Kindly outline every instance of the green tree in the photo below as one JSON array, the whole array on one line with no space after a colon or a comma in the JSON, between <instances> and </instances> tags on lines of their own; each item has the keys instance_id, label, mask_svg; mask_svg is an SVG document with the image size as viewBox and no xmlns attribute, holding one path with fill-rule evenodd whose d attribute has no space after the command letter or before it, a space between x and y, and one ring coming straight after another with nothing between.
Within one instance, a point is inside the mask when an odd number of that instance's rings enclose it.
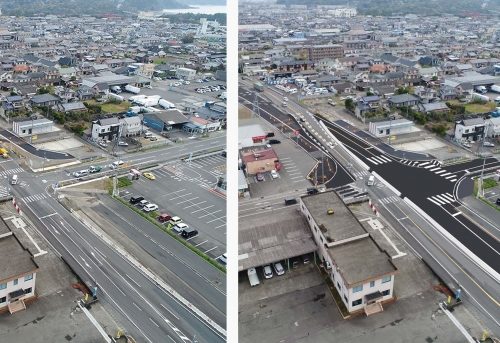
<instances>
[{"instance_id":1,"label":"green tree","mask_svg":"<svg viewBox=\"0 0 500 343\"><path fill-rule=\"evenodd\" d=\"M354 111L355 106L354 103L353 99L349 98L345 100L345 105L346 109L351 110L349 111Z\"/></svg>"}]
</instances>

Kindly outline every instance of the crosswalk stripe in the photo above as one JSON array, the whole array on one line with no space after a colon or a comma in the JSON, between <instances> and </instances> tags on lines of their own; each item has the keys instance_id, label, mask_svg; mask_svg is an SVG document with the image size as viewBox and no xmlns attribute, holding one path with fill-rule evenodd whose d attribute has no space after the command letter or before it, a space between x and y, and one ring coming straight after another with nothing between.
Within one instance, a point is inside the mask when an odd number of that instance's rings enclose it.
<instances>
[{"instance_id":1,"label":"crosswalk stripe","mask_svg":"<svg viewBox=\"0 0 500 343\"><path fill-rule=\"evenodd\" d=\"M453 174L451 172L447 172L447 173L440 175L440 176L444 177L448 175L449 175Z\"/></svg>"},{"instance_id":2,"label":"crosswalk stripe","mask_svg":"<svg viewBox=\"0 0 500 343\"><path fill-rule=\"evenodd\" d=\"M376 165L380 164L378 162L374 161L370 158L367 158L367 160L369 160L372 164Z\"/></svg>"},{"instance_id":3,"label":"crosswalk stripe","mask_svg":"<svg viewBox=\"0 0 500 343\"><path fill-rule=\"evenodd\" d=\"M424 163L420 163L419 166L420 167L427 166L425 165L429 164L429 162L422 162Z\"/></svg>"},{"instance_id":4,"label":"crosswalk stripe","mask_svg":"<svg viewBox=\"0 0 500 343\"><path fill-rule=\"evenodd\" d=\"M428 165L423 167L426 169L429 169L435 167L432 165Z\"/></svg>"},{"instance_id":5,"label":"crosswalk stripe","mask_svg":"<svg viewBox=\"0 0 500 343\"><path fill-rule=\"evenodd\" d=\"M457 181L457 179L450 179L449 181L453 182Z\"/></svg>"},{"instance_id":6,"label":"crosswalk stripe","mask_svg":"<svg viewBox=\"0 0 500 343\"><path fill-rule=\"evenodd\" d=\"M441 170L441 168L439 167L437 167L435 168L429 170L435 172L438 170Z\"/></svg>"},{"instance_id":7,"label":"crosswalk stripe","mask_svg":"<svg viewBox=\"0 0 500 343\"><path fill-rule=\"evenodd\" d=\"M379 157L387 162L392 162L392 160L391 160L385 156L383 155L379 156Z\"/></svg>"},{"instance_id":8,"label":"crosswalk stripe","mask_svg":"<svg viewBox=\"0 0 500 343\"><path fill-rule=\"evenodd\" d=\"M435 195L434 198L437 199L438 199L444 202L445 203L451 202L450 201L450 200L441 195Z\"/></svg>"},{"instance_id":9,"label":"crosswalk stripe","mask_svg":"<svg viewBox=\"0 0 500 343\"><path fill-rule=\"evenodd\" d=\"M439 174L438 175L446 172L446 170L442 170L444 169L437 171L436 170L435 174Z\"/></svg>"},{"instance_id":10,"label":"crosswalk stripe","mask_svg":"<svg viewBox=\"0 0 500 343\"><path fill-rule=\"evenodd\" d=\"M455 175L451 175L444 178L448 179L454 178L457 176Z\"/></svg>"},{"instance_id":11,"label":"crosswalk stripe","mask_svg":"<svg viewBox=\"0 0 500 343\"><path fill-rule=\"evenodd\" d=\"M442 204L436 200L435 200L432 198L428 197L427 199L435 204L439 206L443 205Z\"/></svg>"}]
</instances>

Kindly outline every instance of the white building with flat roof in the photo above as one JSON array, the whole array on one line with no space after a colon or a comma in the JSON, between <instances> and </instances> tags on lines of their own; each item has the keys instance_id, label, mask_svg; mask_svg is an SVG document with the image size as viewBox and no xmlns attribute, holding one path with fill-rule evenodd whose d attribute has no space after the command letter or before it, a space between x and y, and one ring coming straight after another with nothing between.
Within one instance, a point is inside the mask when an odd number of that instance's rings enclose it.
<instances>
[{"instance_id":1,"label":"white building with flat roof","mask_svg":"<svg viewBox=\"0 0 500 343\"><path fill-rule=\"evenodd\" d=\"M196 70L188 68L181 67L181 68L176 69L176 76L178 79L191 80L195 78L196 74Z\"/></svg>"},{"instance_id":2,"label":"white building with flat roof","mask_svg":"<svg viewBox=\"0 0 500 343\"><path fill-rule=\"evenodd\" d=\"M394 279L397 269L387 252L380 248L340 198L332 189L325 192L301 197L299 202L300 210L307 221L311 230L318 249L319 258L327 268L329 276L349 313L363 311L368 315L382 311L382 303L394 300Z\"/></svg>"},{"instance_id":3,"label":"white building with flat roof","mask_svg":"<svg viewBox=\"0 0 500 343\"><path fill-rule=\"evenodd\" d=\"M8 311L12 313L26 309L25 302L32 300L36 297L35 288L36 278L36 274L39 268L30 252L23 246L7 225L3 218L0 218L0 312Z\"/></svg>"}]
</instances>

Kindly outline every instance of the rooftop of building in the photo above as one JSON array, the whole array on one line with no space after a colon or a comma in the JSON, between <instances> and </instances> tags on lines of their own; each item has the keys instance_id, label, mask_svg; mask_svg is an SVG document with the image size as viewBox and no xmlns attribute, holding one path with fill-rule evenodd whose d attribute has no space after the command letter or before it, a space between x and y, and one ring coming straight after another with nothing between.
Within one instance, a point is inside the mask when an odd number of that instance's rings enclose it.
<instances>
[{"instance_id":1,"label":"rooftop of building","mask_svg":"<svg viewBox=\"0 0 500 343\"><path fill-rule=\"evenodd\" d=\"M327 240L331 243L340 241L366 234L365 230L339 196L332 190L312 195L308 195L301 197L302 201ZM334 214L328 214L328 209L333 209Z\"/></svg>"}]
</instances>

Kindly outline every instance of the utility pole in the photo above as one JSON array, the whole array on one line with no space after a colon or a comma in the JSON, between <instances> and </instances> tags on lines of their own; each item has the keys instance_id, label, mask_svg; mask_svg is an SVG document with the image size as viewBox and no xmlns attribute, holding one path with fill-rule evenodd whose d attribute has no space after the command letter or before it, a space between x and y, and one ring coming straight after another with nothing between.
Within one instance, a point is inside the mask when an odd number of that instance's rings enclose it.
<instances>
[{"instance_id":1,"label":"utility pole","mask_svg":"<svg viewBox=\"0 0 500 343\"><path fill-rule=\"evenodd\" d=\"M483 196L485 195L481 193L484 193L483 182L484 173L486 158L486 154L484 154L484 146L485 138L487 134L487 128L489 127L486 127L486 132L485 130L483 137L482 142L483 143L478 146L478 150L483 152L483 164L482 166L480 178L478 182L478 190L476 196L476 198L479 198L480 194Z\"/></svg>"}]
</instances>

